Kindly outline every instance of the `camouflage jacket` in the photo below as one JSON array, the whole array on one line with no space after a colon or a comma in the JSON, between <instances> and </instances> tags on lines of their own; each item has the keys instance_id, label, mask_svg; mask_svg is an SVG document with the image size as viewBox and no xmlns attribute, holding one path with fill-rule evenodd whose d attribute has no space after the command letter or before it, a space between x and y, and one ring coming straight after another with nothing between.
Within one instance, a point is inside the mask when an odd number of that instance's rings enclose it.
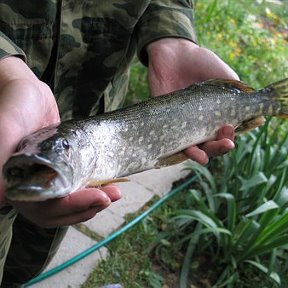
<instances>
[{"instance_id":1,"label":"camouflage jacket","mask_svg":"<svg viewBox=\"0 0 288 288\"><path fill-rule=\"evenodd\" d=\"M181 37L195 41L192 14L192 0L83 0L0 0L0 58L15 55L23 58L38 78L47 83L54 93L59 106L62 119L66 119L76 116L86 116L105 111L115 109L122 104L128 83L128 70L135 52L143 63L147 64L147 56L145 52L145 46L150 42L165 37Z\"/></svg>"}]
</instances>

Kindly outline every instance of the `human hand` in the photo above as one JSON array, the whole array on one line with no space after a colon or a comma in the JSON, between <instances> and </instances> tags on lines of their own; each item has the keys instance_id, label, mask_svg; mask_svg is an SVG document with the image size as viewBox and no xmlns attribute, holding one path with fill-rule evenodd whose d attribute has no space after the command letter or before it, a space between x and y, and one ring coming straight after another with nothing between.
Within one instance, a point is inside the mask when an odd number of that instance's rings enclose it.
<instances>
[{"instance_id":1,"label":"human hand","mask_svg":"<svg viewBox=\"0 0 288 288\"><path fill-rule=\"evenodd\" d=\"M190 41L184 39L174 38L165 38L151 43L147 46L147 50L149 58L149 72L148 77L150 86L151 94L155 96L166 94L170 92L184 88L194 83L210 79L229 79L240 80L235 72L213 52L207 49L202 48ZM210 157L224 154L234 148L234 130L232 126L228 125L223 127L219 130L215 141L210 141L197 146L190 147L184 151L188 157L202 164L207 164Z\"/></svg>"},{"instance_id":2,"label":"human hand","mask_svg":"<svg viewBox=\"0 0 288 288\"><path fill-rule=\"evenodd\" d=\"M47 85L37 79L36 77L28 67L21 59L14 57L8 57L0 61L0 167L0 173L3 165L15 150L18 144L23 137L32 133L37 130L60 121L57 105L53 94ZM73 193L66 198L57 199L41 202L9 202L27 218L39 225L47 227L55 227L61 225L68 225L87 220L106 207L113 201L118 200L121 196L119 189L115 186L109 185L102 190L90 188ZM0 174L0 205L5 204L5 186L1 172Z\"/></svg>"},{"instance_id":3,"label":"human hand","mask_svg":"<svg viewBox=\"0 0 288 288\"><path fill-rule=\"evenodd\" d=\"M53 228L53 227L70 225L86 221L94 217L99 212L108 207L111 203L120 199L121 195L119 188L113 185L102 186L102 189L90 188L86 188L79 190L67 195L66 197L48 200L41 202L31 202L13 201L13 206L24 215L24 217L40 226L47 228Z\"/></svg>"},{"instance_id":4,"label":"human hand","mask_svg":"<svg viewBox=\"0 0 288 288\"><path fill-rule=\"evenodd\" d=\"M59 118L58 109L53 95L48 86L41 82L36 77L28 67L21 59L14 57L8 57L0 60L0 152L0 171L3 165L15 150L20 140L25 136L32 133L36 130L53 123L59 122ZM2 174L0 173L0 204L4 203L4 184Z\"/></svg>"}]
</instances>

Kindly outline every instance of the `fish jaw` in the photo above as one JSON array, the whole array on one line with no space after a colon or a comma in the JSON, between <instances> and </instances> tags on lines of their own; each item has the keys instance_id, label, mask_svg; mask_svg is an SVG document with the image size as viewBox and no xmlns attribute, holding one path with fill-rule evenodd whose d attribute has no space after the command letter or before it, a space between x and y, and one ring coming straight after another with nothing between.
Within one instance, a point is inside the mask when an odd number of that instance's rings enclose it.
<instances>
[{"instance_id":1,"label":"fish jaw","mask_svg":"<svg viewBox=\"0 0 288 288\"><path fill-rule=\"evenodd\" d=\"M5 197L13 201L44 201L48 199L63 197L70 193L72 190L72 174L68 166L64 170L48 160L36 154L33 155L29 154L16 154L3 166L3 175L6 182L6 192Z\"/></svg>"}]
</instances>

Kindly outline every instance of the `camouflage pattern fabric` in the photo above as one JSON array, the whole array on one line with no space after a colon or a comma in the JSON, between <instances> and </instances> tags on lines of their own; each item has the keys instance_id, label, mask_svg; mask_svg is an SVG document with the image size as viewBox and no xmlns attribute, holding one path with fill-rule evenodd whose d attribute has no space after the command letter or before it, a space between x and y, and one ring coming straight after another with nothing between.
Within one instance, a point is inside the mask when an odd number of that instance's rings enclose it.
<instances>
[{"instance_id":1,"label":"camouflage pattern fabric","mask_svg":"<svg viewBox=\"0 0 288 288\"><path fill-rule=\"evenodd\" d=\"M193 9L192 0L79 0L0 0L0 58L11 56L21 57L36 75L40 79L48 84L54 93L58 103L62 120L78 117L84 117L116 109L122 105L126 93L129 75L129 67L135 54L145 66L148 62L145 46L151 42L161 38L170 37L181 37L196 42L195 34L193 28ZM42 254L42 247L49 251L58 236L57 229L48 232L25 222L23 218L17 218L13 230L12 248L9 253L4 278L7 282L8 269L12 270L13 281L20 282L32 277L42 270L43 260L35 261L37 268L30 266L29 261L34 261L34 256L42 259L46 258ZM9 215L15 213L11 211L0 219L0 239L1 243L0 252L0 270L3 265L10 242L12 220L7 220ZM27 242L35 239L30 237L24 238L17 231L19 222L28 226L25 232L37 235L39 241ZM23 279L17 278L19 274L24 275ZM18 261L14 261L12 257L17 257ZM25 248L20 249L21 245Z\"/></svg>"},{"instance_id":2,"label":"camouflage pattern fabric","mask_svg":"<svg viewBox=\"0 0 288 288\"><path fill-rule=\"evenodd\" d=\"M12 225L15 219L17 214L15 210L10 206L4 206L4 207L0 209L0 285L3 274L3 271L6 258L7 255L9 250L10 244L12 237Z\"/></svg>"},{"instance_id":3,"label":"camouflage pattern fabric","mask_svg":"<svg viewBox=\"0 0 288 288\"><path fill-rule=\"evenodd\" d=\"M58 250L59 246L67 231L68 227L59 227L50 229L39 227L23 217L21 214L17 214L16 210L11 206L6 206L0 209L0 277L0 288L6 288L19 287L23 284L41 273L49 263Z\"/></svg>"},{"instance_id":4,"label":"camouflage pattern fabric","mask_svg":"<svg viewBox=\"0 0 288 288\"><path fill-rule=\"evenodd\" d=\"M180 0L176 1L162 0L149 1L145 0L88 0L84 1L70 0L41 0L0 0L0 58L9 55L18 55L24 59L25 57L28 65L40 79L49 84L54 92L59 104L62 119L80 116L86 116L97 113L101 108L101 112L118 108L123 101L127 87L128 69L135 52L137 51L141 61L147 65L147 57L144 47L150 42L163 37L180 37L195 40L192 22L192 7L191 0ZM101 97L105 97L104 107L99 107Z\"/></svg>"},{"instance_id":5,"label":"camouflage pattern fabric","mask_svg":"<svg viewBox=\"0 0 288 288\"><path fill-rule=\"evenodd\" d=\"M58 246L65 235L68 227L61 227L50 229L41 228L29 221L19 214L18 213L13 226L13 234L9 253L8 253L4 268L3 278L1 287L12 287L17 285L19 286L42 272L43 270L49 263L57 251Z\"/></svg>"}]
</instances>

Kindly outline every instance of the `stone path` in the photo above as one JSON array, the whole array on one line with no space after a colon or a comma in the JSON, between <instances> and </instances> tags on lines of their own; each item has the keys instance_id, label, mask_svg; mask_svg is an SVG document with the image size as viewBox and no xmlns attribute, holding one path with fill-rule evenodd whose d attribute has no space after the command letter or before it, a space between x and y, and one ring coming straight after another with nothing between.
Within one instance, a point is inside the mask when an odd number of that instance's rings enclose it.
<instances>
[{"instance_id":1,"label":"stone path","mask_svg":"<svg viewBox=\"0 0 288 288\"><path fill-rule=\"evenodd\" d=\"M124 222L125 215L129 213L135 213L156 195L161 196L167 193L171 190L173 183L187 175L187 171L183 171L183 164L179 164L171 167L148 171L134 175L129 177L132 182L123 183L119 183L123 195L121 200L114 203L107 209L97 214L97 216L81 225L84 229L95 232L99 236L106 237L121 226ZM81 287L97 264L108 255L108 251L104 246L101 249L62 271L30 287L37 288L76 288ZM73 227L70 227L66 236L60 247L59 251L53 260L47 268L46 271L51 269L61 264L70 259L74 256L89 248L97 242Z\"/></svg>"}]
</instances>

